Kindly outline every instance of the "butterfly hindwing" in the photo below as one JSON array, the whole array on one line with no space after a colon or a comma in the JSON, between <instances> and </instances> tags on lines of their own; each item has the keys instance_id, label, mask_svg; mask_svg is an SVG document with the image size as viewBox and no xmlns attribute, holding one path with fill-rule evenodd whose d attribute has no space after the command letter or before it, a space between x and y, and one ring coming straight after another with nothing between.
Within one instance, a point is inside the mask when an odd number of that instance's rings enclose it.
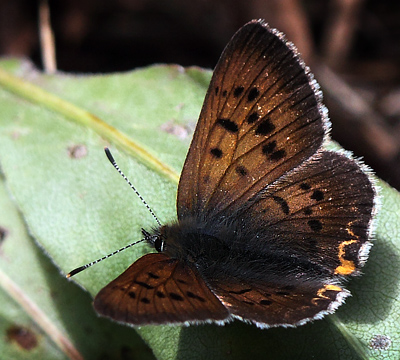
<instances>
[{"instance_id":1,"label":"butterfly hindwing","mask_svg":"<svg viewBox=\"0 0 400 360\"><path fill-rule=\"evenodd\" d=\"M300 167L290 173L279 182L257 195L241 215L244 222L260 235L260 242L264 242L266 247L288 248L292 257L305 258L312 264L321 266L333 275L348 275L359 272L360 268L367 256L370 244L368 240L370 236L370 221L374 206L375 189L368 176L356 161L336 152L322 151Z\"/></svg>"},{"instance_id":2,"label":"butterfly hindwing","mask_svg":"<svg viewBox=\"0 0 400 360\"><path fill-rule=\"evenodd\" d=\"M281 34L259 21L252 21L238 31L225 49L215 69L182 173L178 193L178 218L203 212L215 215L223 211L235 211L259 191L311 156L322 145L327 127L324 112L317 85L312 79L293 46L286 42Z\"/></svg>"},{"instance_id":3,"label":"butterfly hindwing","mask_svg":"<svg viewBox=\"0 0 400 360\"><path fill-rule=\"evenodd\" d=\"M374 211L375 190L368 175L356 161L343 154L327 151L320 151L316 155L272 185L260 192L232 217L237 224L237 238L226 239L226 256L221 256L219 261L210 262L213 267L206 267L201 270L213 292L234 316L256 323L260 327L297 325L333 312L350 293L341 285L345 276L358 274L368 255L371 215Z\"/></svg>"},{"instance_id":4,"label":"butterfly hindwing","mask_svg":"<svg viewBox=\"0 0 400 360\"><path fill-rule=\"evenodd\" d=\"M123 273L100 291L95 298L94 307L98 313L120 322L141 325L155 323L154 324L203 321L209 319L222 320L228 317L228 311L214 295L199 276L197 272L184 264L161 253L152 253L144 256L135 262Z\"/></svg>"},{"instance_id":5,"label":"butterfly hindwing","mask_svg":"<svg viewBox=\"0 0 400 360\"><path fill-rule=\"evenodd\" d=\"M235 317L257 324L258 327L265 328L273 326L292 326L304 323L311 319L320 318L324 315L333 312L344 300L349 295L348 291L335 284L323 284L317 281L313 282L304 282L306 283L296 282L291 285L273 284L266 282L262 284L241 284L229 282L220 285L216 290L221 301Z\"/></svg>"}]
</instances>

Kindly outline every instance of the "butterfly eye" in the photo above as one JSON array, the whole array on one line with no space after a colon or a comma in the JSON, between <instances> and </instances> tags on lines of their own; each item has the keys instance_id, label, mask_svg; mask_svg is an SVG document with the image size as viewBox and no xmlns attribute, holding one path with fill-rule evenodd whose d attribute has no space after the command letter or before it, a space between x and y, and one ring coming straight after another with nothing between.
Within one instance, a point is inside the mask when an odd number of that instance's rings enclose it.
<instances>
[{"instance_id":1,"label":"butterfly eye","mask_svg":"<svg viewBox=\"0 0 400 360\"><path fill-rule=\"evenodd\" d=\"M154 246L157 252L161 252L165 251L165 243L162 237L161 236L157 236L154 242Z\"/></svg>"}]
</instances>

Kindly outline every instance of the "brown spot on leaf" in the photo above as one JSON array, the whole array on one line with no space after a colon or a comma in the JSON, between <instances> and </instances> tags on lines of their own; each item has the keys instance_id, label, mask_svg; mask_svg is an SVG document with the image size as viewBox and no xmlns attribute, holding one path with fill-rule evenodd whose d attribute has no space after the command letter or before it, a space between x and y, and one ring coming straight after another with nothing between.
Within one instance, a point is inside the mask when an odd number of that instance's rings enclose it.
<instances>
[{"instance_id":1,"label":"brown spot on leaf","mask_svg":"<svg viewBox=\"0 0 400 360\"><path fill-rule=\"evenodd\" d=\"M392 342L391 338L385 335L379 335L381 334L377 335L374 335L371 339L369 343L369 347L374 350L385 350L389 349L392 343Z\"/></svg>"},{"instance_id":2,"label":"brown spot on leaf","mask_svg":"<svg viewBox=\"0 0 400 360\"><path fill-rule=\"evenodd\" d=\"M8 229L4 228L5 227L0 226L0 246L1 244L6 238L9 232Z\"/></svg>"},{"instance_id":3,"label":"brown spot on leaf","mask_svg":"<svg viewBox=\"0 0 400 360\"><path fill-rule=\"evenodd\" d=\"M68 153L71 158L75 159L79 159L87 156L88 151L86 146L81 144L77 144L79 145L75 145L68 147Z\"/></svg>"},{"instance_id":4,"label":"brown spot on leaf","mask_svg":"<svg viewBox=\"0 0 400 360\"><path fill-rule=\"evenodd\" d=\"M6 333L7 337L7 341L16 343L20 347L25 350L32 350L37 346L38 342L37 337L35 333L29 329L21 326L14 325L7 329Z\"/></svg>"},{"instance_id":5,"label":"brown spot on leaf","mask_svg":"<svg viewBox=\"0 0 400 360\"><path fill-rule=\"evenodd\" d=\"M183 140L187 138L193 131L192 127L188 125L189 126L185 126L178 124L177 124L171 121L161 125L160 128L161 130L177 137L178 138Z\"/></svg>"}]
</instances>

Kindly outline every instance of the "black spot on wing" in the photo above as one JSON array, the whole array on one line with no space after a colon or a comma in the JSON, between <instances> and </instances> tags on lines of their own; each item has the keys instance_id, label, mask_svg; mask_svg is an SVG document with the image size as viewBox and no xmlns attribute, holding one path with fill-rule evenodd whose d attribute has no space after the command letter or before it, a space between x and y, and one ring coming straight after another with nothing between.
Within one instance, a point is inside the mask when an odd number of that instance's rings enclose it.
<instances>
[{"instance_id":1,"label":"black spot on wing","mask_svg":"<svg viewBox=\"0 0 400 360\"><path fill-rule=\"evenodd\" d=\"M246 168L244 166L240 166L240 165L236 167L235 170L240 176L244 176L248 174L246 173L248 173Z\"/></svg>"},{"instance_id":2,"label":"black spot on wing","mask_svg":"<svg viewBox=\"0 0 400 360\"><path fill-rule=\"evenodd\" d=\"M259 124L255 130L255 134L258 135L266 135L274 131L275 127L275 126L267 116L260 124Z\"/></svg>"},{"instance_id":3,"label":"black spot on wing","mask_svg":"<svg viewBox=\"0 0 400 360\"><path fill-rule=\"evenodd\" d=\"M301 185L300 183L300 188L303 190L308 190L312 187L310 185L306 183L302 183Z\"/></svg>"},{"instance_id":4,"label":"black spot on wing","mask_svg":"<svg viewBox=\"0 0 400 360\"><path fill-rule=\"evenodd\" d=\"M157 275L150 272L148 272L149 277L151 277L153 279L158 279L161 278Z\"/></svg>"},{"instance_id":5,"label":"black spot on wing","mask_svg":"<svg viewBox=\"0 0 400 360\"><path fill-rule=\"evenodd\" d=\"M234 90L234 94L233 92L234 97L238 97L243 93L244 89L244 87L242 86L238 86L240 87L236 87Z\"/></svg>"},{"instance_id":6,"label":"black spot on wing","mask_svg":"<svg viewBox=\"0 0 400 360\"><path fill-rule=\"evenodd\" d=\"M238 131L238 128L237 124L229 119L224 119L222 118L218 119L217 122L215 122L226 130L230 132L235 133Z\"/></svg>"},{"instance_id":7,"label":"black spot on wing","mask_svg":"<svg viewBox=\"0 0 400 360\"><path fill-rule=\"evenodd\" d=\"M323 227L321 221L316 219L312 219L314 220L309 220L308 223L309 226L312 231L317 232L321 231Z\"/></svg>"},{"instance_id":8,"label":"black spot on wing","mask_svg":"<svg viewBox=\"0 0 400 360\"><path fill-rule=\"evenodd\" d=\"M253 112L252 115L251 113L247 119L247 121L250 125L251 124L255 122L259 119L259 116L257 112Z\"/></svg>"},{"instance_id":9,"label":"black spot on wing","mask_svg":"<svg viewBox=\"0 0 400 360\"><path fill-rule=\"evenodd\" d=\"M273 141L268 143L264 145L263 144L262 150L263 154L268 155L272 154L274 151L276 147L276 142L275 140Z\"/></svg>"},{"instance_id":10,"label":"black spot on wing","mask_svg":"<svg viewBox=\"0 0 400 360\"><path fill-rule=\"evenodd\" d=\"M261 300L260 300L259 304L262 305L271 305L272 303L273 302L267 299L263 299Z\"/></svg>"},{"instance_id":11,"label":"black spot on wing","mask_svg":"<svg viewBox=\"0 0 400 360\"><path fill-rule=\"evenodd\" d=\"M274 293L277 295L282 296L286 296L290 295L290 293L286 291L278 291Z\"/></svg>"},{"instance_id":12,"label":"black spot on wing","mask_svg":"<svg viewBox=\"0 0 400 360\"><path fill-rule=\"evenodd\" d=\"M218 158L218 159L222 157L223 154L221 149L217 148L212 148L214 149L210 149L212 150L210 151L212 155L216 158Z\"/></svg>"},{"instance_id":13,"label":"black spot on wing","mask_svg":"<svg viewBox=\"0 0 400 360\"><path fill-rule=\"evenodd\" d=\"M205 302L206 300L202 297L195 294L189 291L187 291L186 294L189 298L195 299L201 301L201 302Z\"/></svg>"},{"instance_id":14,"label":"black spot on wing","mask_svg":"<svg viewBox=\"0 0 400 360\"><path fill-rule=\"evenodd\" d=\"M286 156L286 151L282 149L281 149L272 153L269 158L273 161L278 161L282 159Z\"/></svg>"},{"instance_id":15,"label":"black spot on wing","mask_svg":"<svg viewBox=\"0 0 400 360\"><path fill-rule=\"evenodd\" d=\"M233 290L229 291L229 293L234 294L238 294L238 295L247 293L248 292L252 291L252 289L248 288L244 288L246 289L237 290Z\"/></svg>"},{"instance_id":16,"label":"black spot on wing","mask_svg":"<svg viewBox=\"0 0 400 360\"><path fill-rule=\"evenodd\" d=\"M307 215L311 215L313 212L314 211L310 208L306 208L304 211L304 214Z\"/></svg>"},{"instance_id":17,"label":"black spot on wing","mask_svg":"<svg viewBox=\"0 0 400 360\"><path fill-rule=\"evenodd\" d=\"M249 92L248 97L248 101L253 101L258 97L260 93L259 90L255 87L253 87Z\"/></svg>"},{"instance_id":18,"label":"black spot on wing","mask_svg":"<svg viewBox=\"0 0 400 360\"><path fill-rule=\"evenodd\" d=\"M159 291L157 291L156 294L157 297L161 298L165 298L166 296L163 292Z\"/></svg>"},{"instance_id":19,"label":"black spot on wing","mask_svg":"<svg viewBox=\"0 0 400 360\"><path fill-rule=\"evenodd\" d=\"M135 283L147 289L154 289L154 286L152 286L144 282L140 281L135 281Z\"/></svg>"},{"instance_id":20,"label":"black spot on wing","mask_svg":"<svg viewBox=\"0 0 400 360\"><path fill-rule=\"evenodd\" d=\"M184 301L184 298L178 294L174 293L175 292L170 292L169 295L172 300L179 301Z\"/></svg>"},{"instance_id":21,"label":"black spot on wing","mask_svg":"<svg viewBox=\"0 0 400 360\"><path fill-rule=\"evenodd\" d=\"M289 214L289 207L287 202L282 197L278 196L273 196L273 200L278 204L279 204L284 214L287 215Z\"/></svg>"},{"instance_id":22,"label":"black spot on wing","mask_svg":"<svg viewBox=\"0 0 400 360\"><path fill-rule=\"evenodd\" d=\"M324 199L324 193L320 190L315 190L311 196L311 199L318 201L320 201Z\"/></svg>"}]
</instances>

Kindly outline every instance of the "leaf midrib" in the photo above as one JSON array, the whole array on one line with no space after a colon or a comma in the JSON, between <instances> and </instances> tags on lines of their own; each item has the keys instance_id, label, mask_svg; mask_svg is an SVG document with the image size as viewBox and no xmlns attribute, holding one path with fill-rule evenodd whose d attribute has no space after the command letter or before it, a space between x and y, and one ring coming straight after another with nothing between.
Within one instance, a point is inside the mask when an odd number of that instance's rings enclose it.
<instances>
[{"instance_id":1,"label":"leaf midrib","mask_svg":"<svg viewBox=\"0 0 400 360\"><path fill-rule=\"evenodd\" d=\"M176 184L179 182L179 175L170 167L161 161L147 150L124 133L110 125L100 118L88 111L54 95L31 83L12 75L0 68L0 85L9 91L29 101L58 113L70 120L82 126L88 127L107 140L124 150L130 155L142 162L156 171L162 176Z\"/></svg>"}]
</instances>

